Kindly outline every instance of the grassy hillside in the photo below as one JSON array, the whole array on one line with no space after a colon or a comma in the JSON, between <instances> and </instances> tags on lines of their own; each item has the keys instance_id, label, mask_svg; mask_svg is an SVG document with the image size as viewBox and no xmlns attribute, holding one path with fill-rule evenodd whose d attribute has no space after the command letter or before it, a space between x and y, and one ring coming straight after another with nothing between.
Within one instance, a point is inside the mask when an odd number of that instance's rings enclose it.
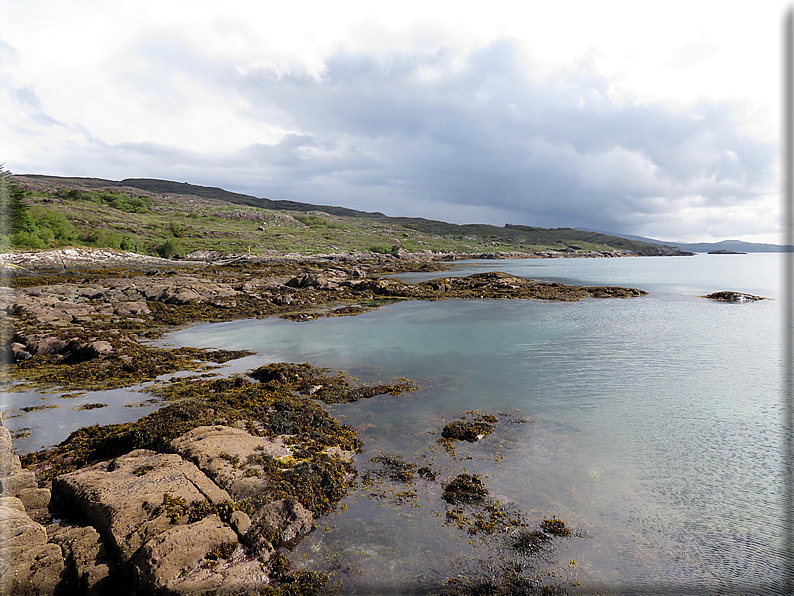
<instances>
[{"instance_id":1,"label":"grassy hillside","mask_svg":"<svg viewBox=\"0 0 794 596\"><path fill-rule=\"evenodd\" d=\"M162 256L182 256L196 250L212 250L227 254L250 252L254 254L300 253L304 254L370 252L390 253L399 251L471 253L564 251L569 252L605 251L619 249L651 254L665 250L646 243L566 228L548 229L509 225L502 227L480 224L460 225L418 218L391 217L344 208L256 198L219 189L175 182L145 179L128 179L120 182L91 178L67 178L43 176L13 176L12 183L28 217L25 230L5 230L0 239L7 248L45 248L70 245L103 246Z\"/></svg>"}]
</instances>

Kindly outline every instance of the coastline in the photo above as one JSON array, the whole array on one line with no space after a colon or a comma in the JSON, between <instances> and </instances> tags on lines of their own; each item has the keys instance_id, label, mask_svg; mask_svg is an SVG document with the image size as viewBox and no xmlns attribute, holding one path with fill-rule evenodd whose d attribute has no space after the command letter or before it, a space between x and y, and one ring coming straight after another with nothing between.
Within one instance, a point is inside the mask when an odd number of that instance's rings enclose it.
<instances>
[{"instance_id":1,"label":"coastline","mask_svg":"<svg viewBox=\"0 0 794 596\"><path fill-rule=\"evenodd\" d=\"M34 387L76 391L122 387L152 379L163 373L200 369L201 362L222 362L245 354L191 349L169 350L148 347L137 340L156 338L169 328L195 322L278 316L300 321L325 316L350 316L372 309L384 301L484 298L529 298L570 302L591 297L634 297L645 292L621 288L588 288L536 282L499 273L478 274L464 278L442 278L414 286L378 276L398 270L439 270L444 263L388 257L271 261L236 259L222 263L186 262L130 258L109 259L111 267L97 268L98 262L77 251L74 262L57 259L61 271L52 271L54 259L38 270L14 270L8 280L14 288L2 292L10 324L4 331L5 356L10 365L10 377ZM260 511L280 498L244 511L247 515L270 519L268 527L283 526L282 533L297 519L302 519L293 536L276 540L271 531L260 530L255 545L266 550L258 555L274 584L291 587L300 578L308 591L319 578L290 571L277 552L304 534L311 522L294 504L296 493L284 495L292 504L275 520ZM60 475L100 466L109 474L108 456L119 457L105 442L93 443L105 430L89 432L91 449L81 460L68 446L61 455L69 466L54 471L43 464L53 459L53 453L23 457L24 464L39 474L37 487L25 485L24 490L34 490L40 505ZM309 371L309 378L279 378L271 389L279 394L297 391L307 397L319 397L316 387L330 384L321 372ZM320 514L344 496L343 479L351 472L341 452L355 450L355 440L349 437L331 463L336 470L334 496L312 514ZM222 499L206 510L219 517L219 526L235 528L243 550L255 548L245 541L251 527L232 521L232 512L218 510ZM148 449L153 462L173 448L160 438L148 443L120 443L133 449ZM182 431L190 432L191 425L227 426L230 415L203 417L194 410ZM174 385L190 395L211 382L194 377ZM240 380L211 389L225 395L253 388ZM404 389L388 383L374 389L358 388L363 397ZM157 576L150 564L123 559L116 564L132 565L140 575L144 566ZM333 445L326 441L314 455L324 461ZM252 429L237 413L229 428ZM55 492L63 497L70 490L56 482ZM76 432L72 447L87 436ZM147 462L129 470L139 470L156 464ZM200 523L208 517L191 522L189 511L185 523ZM270 393L260 399L272 400Z\"/></svg>"}]
</instances>

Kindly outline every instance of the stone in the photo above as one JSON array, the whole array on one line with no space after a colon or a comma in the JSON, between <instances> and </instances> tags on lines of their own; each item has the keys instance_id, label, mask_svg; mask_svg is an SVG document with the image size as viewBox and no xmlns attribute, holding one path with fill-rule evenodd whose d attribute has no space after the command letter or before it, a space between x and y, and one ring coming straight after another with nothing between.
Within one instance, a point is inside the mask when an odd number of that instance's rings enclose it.
<instances>
[{"instance_id":1,"label":"stone","mask_svg":"<svg viewBox=\"0 0 794 596\"><path fill-rule=\"evenodd\" d=\"M225 594L256 593L268 584L268 577L259 561L252 557L237 543L237 535L214 514L195 523L170 529L151 540L142 547L133 561L137 585L143 593L160 593L186 595L210 593Z\"/></svg>"},{"instance_id":2,"label":"stone","mask_svg":"<svg viewBox=\"0 0 794 596\"><path fill-rule=\"evenodd\" d=\"M128 301L126 302L118 302L113 308L113 313L119 316L128 317L150 314L151 312L145 301Z\"/></svg>"},{"instance_id":3,"label":"stone","mask_svg":"<svg viewBox=\"0 0 794 596\"><path fill-rule=\"evenodd\" d=\"M237 510L232 513L230 517L230 525L235 532L240 536L242 536L248 531L251 526L251 521L249 516L243 511Z\"/></svg>"},{"instance_id":4,"label":"stone","mask_svg":"<svg viewBox=\"0 0 794 596\"><path fill-rule=\"evenodd\" d=\"M26 509L45 509L49 506L51 498L51 491L46 488L28 488L20 491L17 496L23 503Z\"/></svg>"},{"instance_id":5,"label":"stone","mask_svg":"<svg viewBox=\"0 0 794 596\"><path fill-rule=\"evenodd\" d=\"M50 540L61 547L66 562L67 582L72 591L91 596L99 596L116 591L120 588L113 561L105 546L100 534L93 527L69 526L57 526L50 536Z\"/></svg>"},{"instance_id":6,"label":"stone","mask_svg":"<svg viewBox=\"0 0 794 596\"><path fill-rule=\"evenodd\" d=\"M311 513L300 503L291 499L281 499L265 504L255 512L252 525L243 537L243 542L255 549L268 549L268 543L276 547L290 546L315 529L314 519Z\"/></svg>"},{"instance_id":7,"label":"stone","mask_svg":"<svg viewBox=\"0 0 794 596\"><path fill-rule=\"evenodd\" d=\"M48 542L47 534L43 526L33 521L25 514L23 502L13 498L0 499L0 522L2 526L0 533L0 595L47 595L54 594L57 586L61 581L65 566L63 557L59 546Z\"/></svg>"},{"instance_id":8,"label":"stone","mask_svg":"<svg viewBox=\"0 0 794 596\"><path fill-rule=\"evenodd\" d=\"M278 458L284 458L292 456L292 451L280 437L271 438L254 436L243 430L226 426L219 425L198 427L173 440L170 445L171 449L195 464L216 483L227 491L234 499L239 500L261 491L267 484L267 480L261 472L262 466L250 461L249 456L266 455Z\"/></svg>"},{"instance_id":9,"label":"stone","mask_svg":"<svg viewBox=\"0 0 794 596\"><path fill-rule=\"evenodd\" d=\"M109 543L120 562L128 562L137 550L149 540L173 526L164 498L167 493L171 503L219 503L230 499L229 494L215 484L193 464L174 454L162 454L148 450L140 449L110 461L106 461L54 478L52 491L78 509L92 525L109 538Z\"/></svg>"}]
</instances>

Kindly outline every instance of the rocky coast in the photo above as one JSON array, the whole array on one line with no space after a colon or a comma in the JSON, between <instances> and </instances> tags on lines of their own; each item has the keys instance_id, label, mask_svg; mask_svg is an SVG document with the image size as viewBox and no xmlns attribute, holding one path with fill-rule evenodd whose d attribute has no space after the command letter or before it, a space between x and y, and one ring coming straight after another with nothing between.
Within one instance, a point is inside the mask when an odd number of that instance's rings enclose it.
<instances>
[{"instance_id":1,"label":"rocky coast","mask_svg":"<svg viewBox=\"0 0 794 596\"><path fill-rule=\"evenodd\" d=\"M362 444L355 431L331 417L320 403L348 402L383 394L398 395L413 389L412 382L397 378L364 385L346 375L303 364L273 364L226 379L200 375L208 364L226 362L249 354L235 351L157 348L146 342L177 326L190 323L279 316L300 322L326 316L353 316L394 300L486 299L534 299L556 301L642 296L645 292L631 288L570 286L536 281L495 272L409 284L383 275L398 272L443 270L445 262L406 256L334 256L307 258L256 259L243 256L176 261L113 251L66 249L24 258L9 255L1 258L5 281L0 292L5 318L2 346L6 379L18 388L76 391L113 389L150 381L166 373L191 370L197 373L154 389L163 407L136 422L82 428L57 446L20 457L14 454L10 431L0 426L1 484L0 594L104 594L114 590L123 594L314 594L328 582L324 573L293 568L285 552L313 530L317 518L335 509L357 476L352 461ZM445 488L451 493L474 486L472 502L489 508L493 518L501 509L485 502L479 479L457 478ZM545 529L522 537L531 545L557 534ZM491 427L478 418L473 440ZM449 502L468 503L465 491Z\"/></svg>"}]
</instances>

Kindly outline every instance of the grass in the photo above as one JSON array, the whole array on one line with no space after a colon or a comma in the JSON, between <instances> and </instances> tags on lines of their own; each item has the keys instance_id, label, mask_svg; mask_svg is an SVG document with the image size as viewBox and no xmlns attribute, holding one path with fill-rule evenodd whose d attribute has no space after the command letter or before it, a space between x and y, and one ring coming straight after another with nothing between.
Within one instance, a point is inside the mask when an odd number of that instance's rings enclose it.
<instances>
[{"instance_id":1,"label":"grass","mask_svg":"<svg viewBox=\"0 0 794 596\"><path fill-rule=\"evenodd\" d=\"M25 201L30 207L64 216L78 231L78 240L50 239L50 248L72 244L122 248L143 254L180 257L197 250L211 250L226 254L250 253L256 255L295 253L303 255L366 252L390 254L402 250L411 253L468 253L565 251L570 252L606 251L616 249L637 249L641 244L598 234L566 229L549 230L519 226L458 225L416 218L395 218L332 207L326 209L342 215L321 211L306 211L307 205L248 197L248 203L293 207L291 211L230 202L205 196L165 193L125 186L109 181L64 178L15 176L15 180L25 191ZM179 184L175 189L212 195L202 187ZM214 189L225 199L245 196Z\"/></svg>"}]
</instances>

